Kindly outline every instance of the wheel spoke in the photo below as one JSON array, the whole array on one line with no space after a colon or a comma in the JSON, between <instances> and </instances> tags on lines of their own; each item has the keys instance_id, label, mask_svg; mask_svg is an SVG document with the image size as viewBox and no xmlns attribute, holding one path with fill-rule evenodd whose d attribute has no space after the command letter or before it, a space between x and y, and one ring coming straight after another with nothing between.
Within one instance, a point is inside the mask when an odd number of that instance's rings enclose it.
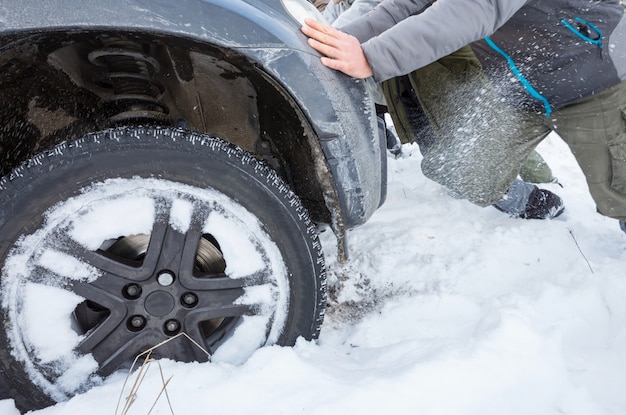
<instances>
[{"instance_id":1,"label":"wheel spoke","mask_svg":"<svg viewBox=\"0 0 626 415\"><path fill-rule=\"evenodd\" d=\"M200 328L200 324L195 324L187 326L186 333L188 337L192 340L189 341L192 354L194 360L200 362L205 362L210 360L210 358L214 351L210 349L205 338L204 337ZM195 342L197 344L192 344Z\"/></svg>"},{"instance_id":2,"label":"wheel spoke","mask_svg":"<svg viewBox=\"0 0 626 415\"><path fill-rule=\"evenodd\" d=\"M236 317L240 317L254 314L254 307L247 304L237 304L235 303L244 293L243 289L237 288L208 292L200 296L198 304L193 309L186 313L184 320L184 325L187 331L192 333L200 327L201 323L213 320ZM198 335L194 337L197 341L203 337ZM204 339L201 343L203 345Z\"/></svg>"},{"instance_id":3,"label":"wheel spoke","mask_svg":"<svg viewBox=\"0 0 626 415\"><path fill-rule=\"evenodd\" d=\"M165 214L164 209L158 209L163 213L156 218L145 261L156 264L150 269L167 269L172 271L181 276L190 275L193 271L195 256L202 233L202 227L208 215L208 210L206 205L193 204L192 220L188 229L183 233L173 227L170 222L169 214Z\"/></svg>"},{"instance_id":4,"label":"wheel spoke","mask_svg":"<svg viewBox=\"0 0 626 415\"><path fill-rule=\"evenodd\" d=\"M154 273L159 265L161 260L161 256L166 239L171 232L171 228L169 224L169 217L171 210L171 202L163 199L157 199L155 202L157 212L150 237L150 239L144 259L142 268L150 275Z\"/></svg>"},{"instance_id":5,"label":"wheel spoke","mask_svg":"<svg viewBox=\"0 0 626 415\"><path fill-rule=\"evenodd\" d=\"M217 274L206 274L194 275L184 281L184 286L190 290L203 291L209 291L222 290L255 286L271 283L272 279L267 269L239 278L232 278L223 273Z\"/></svg>"},{"instance_id":6,"label":"wheel spoke","mask_svg":"<svg viewBox=\"0 0 626 415\"><path fill-rule=\"evenodd\" d=\"M210 334L204 341L205 346L208 351L212 354L227 340L229 336L236 328L240 321L239 319L228 319L220 325L219 329Z\"/></svg>"},{"instance_id":7,"label":"wheel spoke","mask_svg":"<svg viewBox=\"0 0 626 415\"><path fill-rule=\"evenodd\" d=\"M211 206L207 203L202 203L198 202L193 204L192 218L191 222L182 242L182 248L180 256L180 260L178 270L179 277L182 285L186 286L187 282L193 279L195 271L196 257L202 234L204 225L211 211Z\"/></svg>"},{"instance_id":8,"label":"wheel spoke","mask_svg":"<svg viewBox=\"0 0 626 415\"><path fill-rule=\"evenodd\" d=\"M185 316L185 327L191 327L204 321L223 318L235 317L239 317L247 315L253 315L255 307L247 304L224 304L220 305L209 305L202 307L198 307Z\"/></svg>"},{"instance_id":9,"label":"wheel spoke","mask_svg":"<svg viewBox=\"0 0 626 415\"><path fill-rule=\"evenodd\" d=\"M227 331L224 327L220 327L212 333L208 333L208 338L201 328L203 323L213 320L219 321L220 319L232 320L232 318L241 317L254 314L253 308L249 305L237 304L230 304L217 307L200 307L188 313L185 317L184 324L186 329L186 333L196 342L212 355L215 350L217 344L225 336ZM206 358L206 354L196 348L194 352L196 359ZM231 323L227 322L226 325L231 327Z\"/></svg>"},{"instance_id":10,"label":"wheel spoke","mask_svg":"<svg viewBox=\"0 0 626 415\"><path fill-rule=\"evenodd\" d=\"M65 233L60 233L54 236L55 241L55 245L54 249L77 259L102 271L117 275L124 276L130 279L138 279L143 273L140 269L129 261L123 262L116 258L115 259L105 256L102 251L92 251L88 250Z\"/></svg>"},{"instance_id":11,"label":"wheel spoke","mask_svg":"<svg viewBox=\"0 0 626 415\"><path fill-rule=\"evenodd\" d=\"M207 277L199 277L193 276L185 280L183 285L189 290L200 291L211 291L243 288L254 284L256 280L251 278L241 278L233 279L224 274L218 274Z\"/></svg>"},{"instance_id":12,"label":"wheel spoke","mask_svg":"<svg viewBox=\"0 0 626 415\"><path fill-rule=\"evenodd\" d=\"M119 276L130 280L141 281L149 277L154 271L158 257L160 247L156 247L152 252L147 253L143 263L114 255L102 250L91 251L87 249L65 233L60 233L55 236L55 250L62 252L106 273ZM164 230L155 225L152 234L154 239L158 241Z\"/></svg>"},{"instance_id":13,"label":"wheel spoke","mask_svg":"<svg viewBox=\"0 0 626 415\"><path fill-rule=\"evenodd\" d=\"M108 336L94 348L90 350L93 356L99 364L99 374L103 376L109 375L126 363L134 360L140 354L162 341L153 331L145 331L138 333L131 332L122 327L112 335Z\"/></svg>"},{"instance_id":14,"label":"wheel spoke","mask_svg":"<svg viewBox=\"0 0 626 415\"><path fill-rule=\"evenodd\" d=\"M123 326L123 322L127 314L127 308L125 303L122 299L112 295L106 291L99 289L93 285L80 283L73 286L73 291L84 298L91 301L108 310L109 314L104 321L99 324L86 334L86 336L77 348L83 353L89 353L108 337L117 331L120 326Z\"/></svg>"},{"instance_id":15,"label":"wheel spoke","mask_svg":"<svg viewBox=\"0 0 626 415\"><path fill-rule=\"evenodd\" d=\"M28 281L30 283L40 284L52 287L63 289L67 289L72 286L73 282L70 278L63 276L59 275L53 271L50 270L46 267L38 266L34 266L29 276Z\"/></svg>"}]
</instances>

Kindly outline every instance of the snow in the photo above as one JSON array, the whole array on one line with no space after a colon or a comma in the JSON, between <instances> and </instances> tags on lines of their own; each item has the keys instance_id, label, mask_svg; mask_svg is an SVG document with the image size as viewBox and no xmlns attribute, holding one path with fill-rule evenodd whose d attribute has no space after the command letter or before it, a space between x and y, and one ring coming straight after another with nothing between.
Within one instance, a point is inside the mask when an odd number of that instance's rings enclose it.
<instances>
[{"instance_id":1,"label":"snow","mask_svg":"<svg viewBox=\"0 0 626 415\"><path fill-rule=\"evenodd\" d=\"M511 415L548 414L593 415L626 414L626 281L624 274L626 239L616 221L598 215L588 194L584 179L566 145L553 134L538 147L564 187L553 184L543 186L565 198L566 213L551 221L514 220L492 208L481 208L450 196L442 187L424 178L420 171L420 153L415 145L404 145L402 158L389 160L389 190L386 202L366 224L349 233L349 263L338 264L332 232L326 230L321 234L327 261L330 305L318 342L299 341L293 348L273 346L259 349L242 365L222 362L182 364L166 360L151 363L128 414L147 414L167 379L166 392L157 402L151 414L372 414ZM34 412L33 415L87 413L91 415L120 414L132 380L119 372L87 392L55 406ZM10 401L0 401L0 414L17 415Z\"/></svg>"},{"instance_id":2,"label":"snow","mask_svg":"<svg viewBox=\"0 0 626 415\"><path fill-rule=\"evenodd\" d=\"M79 340L78 334L66 323L70 321L72 313L77 305L85 299L69 291L60 290L43 284L28 284L24 290L24 300L23 309L25 310L22 325L29 328L28 332L30 345L39 351L38 357L42 363L51 363L70 353ZM41 309L40 303L46 303L45 314ZM60 339L61 337L66 341L50 341L50 339Z\"/></svg>"}]
</instances>

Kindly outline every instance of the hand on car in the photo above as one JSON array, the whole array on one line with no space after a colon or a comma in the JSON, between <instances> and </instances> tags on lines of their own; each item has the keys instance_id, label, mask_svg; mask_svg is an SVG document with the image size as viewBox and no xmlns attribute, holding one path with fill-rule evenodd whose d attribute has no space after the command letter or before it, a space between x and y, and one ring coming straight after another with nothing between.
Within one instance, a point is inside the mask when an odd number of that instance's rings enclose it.
<instances>
[{"instance_id":1,"label":"hand on car","mask_svg":"<svg viewBox=\"0 0 626 415\"><path fill-rule=\"evenodd\" d=\"M373 72L362 49L358 39L337 29L332 26L324 24L312 19L305 19L305 23L301 29L304 34L309 37L308 44L313 48L325 56L321 58L321 63L328 67L342 72L356 78L366 78L372 76Z\"/></svg>"}]
</instances>

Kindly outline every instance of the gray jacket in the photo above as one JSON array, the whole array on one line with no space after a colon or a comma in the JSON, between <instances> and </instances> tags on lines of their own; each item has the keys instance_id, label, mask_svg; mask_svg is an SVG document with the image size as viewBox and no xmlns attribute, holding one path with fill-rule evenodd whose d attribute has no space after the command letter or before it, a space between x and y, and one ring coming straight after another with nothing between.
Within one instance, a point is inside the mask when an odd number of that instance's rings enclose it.
<instances>
[{"instance_id":1,"label":"gray jacket","mask_svg":"<svg viewBox=\"0 0 626 415\"><path fill-rule=\"evenodd\" d=\"M378 82L409 73L453 52L470 43L489 72L511 70L519 80L518 86L524 90L525 101L548 113L552 110L584 98L626 79L626 16L619 0L386 0L375 9L360 19L340 28L358 38Z\"/></svg>"}]
</instances>

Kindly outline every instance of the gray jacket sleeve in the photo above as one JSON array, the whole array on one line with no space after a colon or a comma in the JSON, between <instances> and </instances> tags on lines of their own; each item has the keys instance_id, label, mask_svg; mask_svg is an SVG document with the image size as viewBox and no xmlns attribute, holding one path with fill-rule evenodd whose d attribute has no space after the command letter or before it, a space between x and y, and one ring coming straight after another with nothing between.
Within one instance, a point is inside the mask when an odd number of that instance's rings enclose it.
<instances>
[{"instance_id":1,"label":"gray jacket sleeve","mask_svg":"<svg viewBox=\"0 0 626 415\"><path fill-rule=\"evenodd\" d=\"M421 0L385 0L370 13L340 29L356 37L361 42L364 52L373 71L375 81L380 82L391 78L409 73L453 52L466 45L492 34L518 11L528 0L437 0L429 7L431 1Z\"/></svg>"},{"instance_id":2,"label":"gray jacket sleeve","mask_svg":"<svg viewBox=\"0 0 626 415\"><path fill-rule=\"evenodd\" d=\"M351 6L338 16L332 24L337 27L343 26L353 21L369 12L377 6L383 0L353 0Z\"/></svg>"},{"instance_id":3,"label":"gray jacket sleeve","mask_svg":"<svg viewBox=\"0 0 626 415\"><path fill-rule=\"evenodd\" d=\"M381 3L366 15L368 16L358 21L353 21L349 23L335 25L340 29L356 37L362 43L392 27L399 22L409 17L422 11L431 4L435 0L415 0L411 1L401 0L383 0Z\"/></svg>"},{"instance_id":4,"label":"gray jacket sleeve","mask_svg":"<svg viewBox=\"0 0 626 415\"><path fill-rule=\"evenodd\" d=\"M323 16L327 19L328 23L332 23L343 13L349 8L349 5L344 4L344 2L335 3L334 1L330 0L327 4L325 9L321 12Z\"/></svg>"}]
</instances>

